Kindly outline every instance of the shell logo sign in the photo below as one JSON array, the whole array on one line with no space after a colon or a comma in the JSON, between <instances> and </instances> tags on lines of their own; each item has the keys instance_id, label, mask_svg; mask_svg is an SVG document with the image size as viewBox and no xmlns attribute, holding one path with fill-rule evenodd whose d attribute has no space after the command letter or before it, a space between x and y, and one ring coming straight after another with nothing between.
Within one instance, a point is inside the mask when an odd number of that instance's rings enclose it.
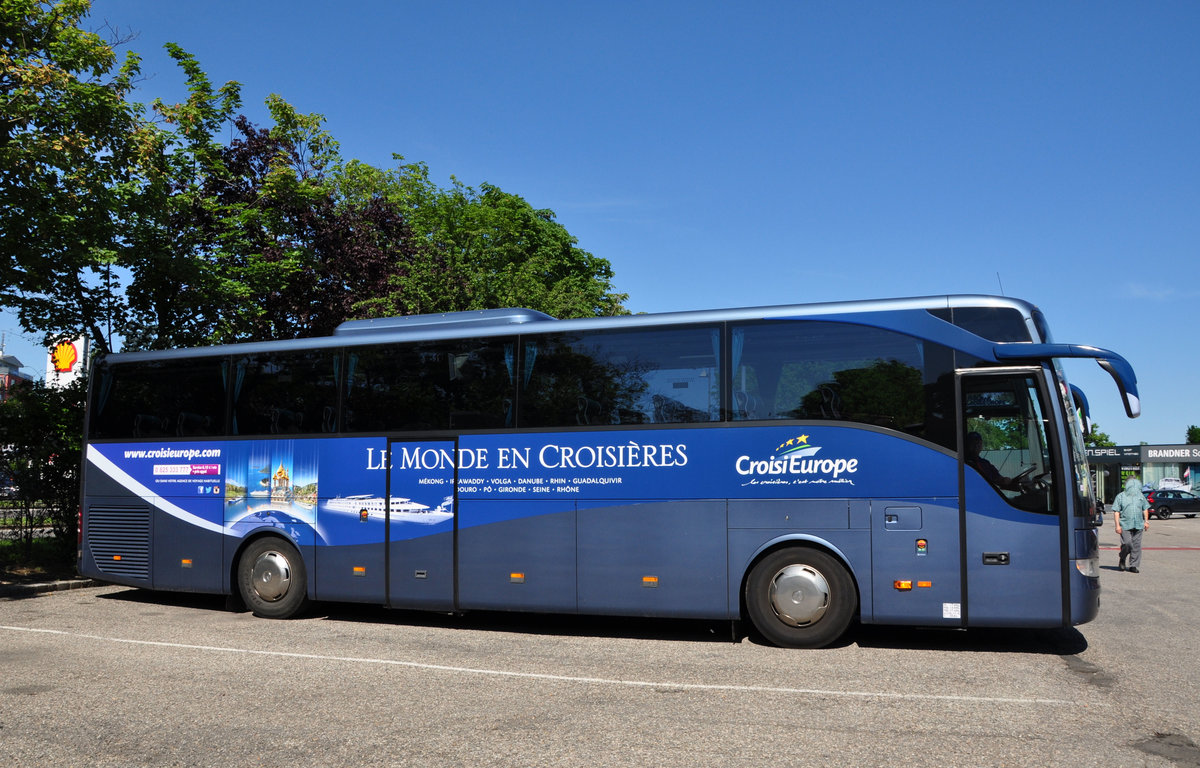
<instances>
[{"instance_id":1,"label":"shell logo sign","mask_svg":"<svg viewBox=\"0 0 1200 768\"><path fill-rule=\"evenodd\" d=\"M79 358L78 352L74 343L65 341L58 344L51 353L51 362L55 371L61 373L68 373L72 371Z\"/></svg>"},{"instance_id":2,"label":"shell logo sign","mask_svg":"<svg viewBox=\"0 0 1200 768\"><path fill-rule=\"evenodd\" d=\"M72 340L63 340L48 350L46 368L46 384L55 387L65 387L81 375L86 374L86 370L88 358L88 344L86 336Z\"/></svg>"}]
</instances>

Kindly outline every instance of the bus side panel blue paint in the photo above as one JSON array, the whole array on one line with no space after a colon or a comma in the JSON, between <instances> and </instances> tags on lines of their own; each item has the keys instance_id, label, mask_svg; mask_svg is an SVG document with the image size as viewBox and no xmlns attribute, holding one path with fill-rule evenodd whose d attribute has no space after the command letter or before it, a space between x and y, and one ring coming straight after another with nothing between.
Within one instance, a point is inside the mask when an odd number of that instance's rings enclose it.
<instances>
[{"instance_id":1,"label":"bus side panel blue paint","mask_svg":"<svg viewBox=\"0 0 1200 768\"><path fill-rule=\"evenodd\" d=\"M454 497L455 466L453 459L456 447L454 441L403 441L389 444L392 502L389 533L389 603L390 607L441 610L454 610L455 563L454 534L456 507Z\"/></svg>"},{"instance_id":2,"label":"bus side panel blue paint","mask_svg":"<svg viewBox=\"0 0 1200 768\"><path fill-rule=\"evenodd\" d=\"M575 612L577 608L576 587L576 515L574 502L552 501L459 501L459 606L464 609L479 609Z\"/></svg>"},{"instance_id":3,"label":"bus side panel blue paint","mask_svg":"<svg viewBox=\"0 0 1200 768\"><path fill-rule=\"evenodd\" d=\"M729 614L725 569L719 566L725 561L726 501L720 500L706 501L667 501L644 503L580 503L578 513L579 586L579 611L585 613L704 618L724 618Z\"/></svg>"},{"instance_id":4,"label":"bus side panel blue paint","mask_svg":"<svg viewBox=\"0 0 1200 768\"><path fill-rule=\"evenodd\" d=\"M757 500L729 500L729 527L737 529L744 528L778 529L787 528L802 530L831 530L846 529L850 527L849 514L850 505L848 499L761 499Z\"/></svg>"},{"instance_id":5,"label":"bus side panel blue paint","mask_svg":"<svg viewBox=\"0 0 1200 768\"><path fill-rule=\"evenodd\" d=\"M968 582L967 607L967 625L983 627L1050 627L1063 625L1062 586L1062 568L1065 561L1061 546L1058 516L1025 512L1011 507L978 474L967 472L966 546L967 560L964 564ZM1007 553L1010 559L1006 565L985 565L983 559L984 553Z\"/></svg>"},{"instance_id":6,"label":"bus side panel blue paint","mask_svg":"<svg viewBox=\"0 0 1200 768\"><path fill-rule=\"evenodd\" d=\"M157 509L153 514L153 539L152 554L153 588L193 592L220 593L224 590L223 575L226 570L223 548L224 536L197 528ZM219 521L221 513L220 499L208 499L206 518Z\"/></svg>"},{"instance_id":7,"label":"bus side panel blue paint","mask_svg":"<svg viewBox=\"0 0 1200 768\"><path fill-rule=\"evenodd\" d=\"M1030 536L1030 528L994 517L967 513L968 536L966 569L968 577L968 626L979 627L1054 627L1063 625L1061 578L1062 553L1059 548L1056 528L1044 532L1048 535ZM1008 552L1011 559L1009 565L985 565L981 559L986 545L986 551ZM981 538L986 544L977 543Z\"/></svg>"},{"instance_id":8,"label":"bus side panel blue paint","mask_svg":"<svg viewBox=\"0 0 1200 768\"><path fill-rule=\"evenodd\" d=\"M389 546L390 607L447 611L454 610L454 539L452 531L413 538L393 540Z\"/></svg>"},{"instance_id":9,"label":"bus side panel blue paint","mask_svg":"<svg viewBox=\"0 0 1200 768\"><path fill-rule=\"evenodd\" d=\"M950 499L877 499L872 501L873 528L872 541L873 604L871 614L873 623L898 623L934 626L961 626L963 613L961 590L959 517L956 498ZM909 588L897 588L896 582L906 582Z\"/></svg>"},{"instance_id":10,"label":"bus side panel blue paint","mask_svg":"<svg viewBox=\"0 0 1200 768\"><path fill-rule=\"evenodd\" d=\"M739 616L745 578L758 555L777 546L805 546L828 550L846 565L858 589L859 609L862 621L869 622L872 600L870 575L871 535L870 530L827 530L810 533L789 529L731 529L728 534L729 550L729 591L730 619Z\"/></svg>"},{"instance_id":11,"label":"bus side panel blue paint","mask_svg":"<svg viewBox=\"0 0 1200 768\"><path fill-rule=\"evenodd\" d=\"M316 599L324 600L383 604L385 600L385 575L384 549L381 537L376 543L339 546L323 546L315 548L316 568Z\"/></svg>"}]
</instances>

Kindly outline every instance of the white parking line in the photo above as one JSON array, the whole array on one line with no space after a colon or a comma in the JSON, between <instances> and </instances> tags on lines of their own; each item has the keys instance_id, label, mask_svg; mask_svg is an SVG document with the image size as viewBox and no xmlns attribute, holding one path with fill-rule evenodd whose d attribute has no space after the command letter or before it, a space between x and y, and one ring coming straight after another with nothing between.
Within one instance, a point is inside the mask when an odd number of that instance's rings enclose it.
<instances>
[{"instance_id":1,"label":"white parking line","mask_svg":"<svg viewBox=\"0 0 1200 768\"><path fill-rule=\"evenodd\" d=\"M686 683L666 681L645 681L558 675L442 665L398 660L274 651L129 639L48 629L0 625L0 631L35 633L96 641L195 651L251 655L271 657L393 666L448 673L538 680L554 682L680 690L789 694L809 696L920 701L935 701L1001 704L1070 706L1079 702L1058 699L922 694L797 688L789 687Z\"/></svg>"}]
</instances>

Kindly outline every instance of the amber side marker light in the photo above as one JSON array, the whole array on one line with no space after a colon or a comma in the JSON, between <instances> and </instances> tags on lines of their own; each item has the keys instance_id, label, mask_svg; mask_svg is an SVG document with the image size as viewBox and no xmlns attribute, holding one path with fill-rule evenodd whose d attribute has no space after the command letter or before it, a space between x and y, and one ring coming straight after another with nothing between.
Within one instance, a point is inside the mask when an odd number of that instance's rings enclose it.
<instances>
[{"instance_id":1,"label":"amber side marker light","mask_svg":"<svg viewBox=\"0 0 1200 768\"><path fill-rule=\"evenodd\" d=\"M910 580L895 580L894 583L894 589L902 591L910 591L913 587L913 582Z\"/></svg>"},{"instance_id":2,"label":"amber side marker light","mask_svg":"<svg viewBox=\"0 0 1200 768\"><path fill-rule=\"evenodd\" d=\"M525 579L525 574L518 572L511 572L510 575L510 582L515 583L524 583Z\"/></svg>"}]
</instances>

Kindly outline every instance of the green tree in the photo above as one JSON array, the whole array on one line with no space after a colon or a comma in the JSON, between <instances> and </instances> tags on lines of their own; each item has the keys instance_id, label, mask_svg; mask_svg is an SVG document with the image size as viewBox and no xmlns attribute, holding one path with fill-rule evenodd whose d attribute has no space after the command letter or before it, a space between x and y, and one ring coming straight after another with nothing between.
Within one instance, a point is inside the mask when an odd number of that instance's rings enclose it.
<instances>
[{"instance_id":1,"label":"green tree","mask_svg":"<svg viewBox=\"0 0 1200 768\"><path fill-rule=\"evenodd\" d=\"M1187 429L1185 438L1186 444L1195 445L1200 444L1200 426L1193 425L1189 425Z\"/></svg>"},{"instance_id":2,"label":"green tree","mask_svg":"<svg viewBox=\"0 0 1200 768\"><path fill-rule=\"evenodd\" d=\"M0 243L0 303L16 308L23 328L42 333L49 340L87 330L101 352L110 347L106 318L123 314L122 300L109 268L116 262L117 225L132 157L139 141L145 139L138 106L126 100L138 71L138 58L130 53L118 68L114 50L97 35L77 28L89 9L88 0L63 0L53 3L30 0L0 1Z\"/></svg>"},{"instance_id":3,"label":"green tree","mask_svg":"<svg viewBox=\"0 0 1200 768\"><path fill-rule=\"evenodd\" d=\"M1115 443L1108 434L1100 431L1098 423L1092 422L1090 431L1085 437L1085 445L1088 447L1113 447Z\"/></svg>"},{"instance_id":4,"label":"green tree","mask_svg":"<svg viewBox=\"0 0 1200 768\"><path fill-rule=\"evenodd\" d=\"M339 167L334 174L340 195L347 201L382 198L404 209L420 257L392 278L390 291L362 307L377 316L520 306L536 309L558 317L579 317L629 314L623 305L628 295L613 291L611 263L584 250L549 209L536 209L523 198L486 183L475 189L452 177L450 188L442 189L431 181L424 163L405 164L386 172L353 161Z\"/></svg>"},{"instance_id":5,"label":"green tree","mask_svg":"<svg viewBox=\"0 0 1200 768\"><path fill-rule=\"evenodd\" d=\"M80 379L69 387L60 389L47 386L40 382L15 388L10 397L0 403L0 471L13 478L22 502L22 516L30 524L26 529L50 527L65 548L73 547L75 539L83 424L84 381Z\"/></svg>"},{"instance_id":6,"label":"green tree","mask_svg":"<svg viewBox=\"0 0 1200 768\"><path fill-rule=\"evenodd\" d=\"M613 292L611 263L584 250L549 210L535 209L522 198L485 183L477 190L454 180L446 190L430 182L426 166L414 162L386 172L343 157L319 114L302 114L277 95L267 99L273 125L261 129L236 115L241 103L237 82L215 88L194 57L172 43L165 46L185 77L189 97L178 105L155 101L150 108L127 101L139 64L131 53L119 68L112 46L78 27L90 7L87 0L0 0L6 48L0 59L0 232L6 245L0 260L0 304L17 308L23 327L51 339L85 329L100 353L111 349L113 336L124 337L126 348L155 348L323 334L345 319L522 305L563 317L623 314L625 295ZM219 138L232 122L238 135L225 145Z\"/></svg>"},{"instance_id":7,"label":"green tree","mask_svg":"<svg viewBox=\"0 0 1200 768\"><path fill-rule=\"evenodd\" d=\"M212 327L224 310L236 311L239 305L236 287L228 284L214 267L206 223L219 215L206 190L212 178L226 176L218 135L240 107L240 88L233 81L215 90L195 59L176 45L167 44L167 51L183 71L189 94L184 102L169 105L157 100L150 107L158 121L145 127L129 177L123 184L125 207L120 218L118 263L128 271L126 294L129 311L121 327L128 348L157 348L201 344L211 337Z\"/></svg>"}]
</instances>

